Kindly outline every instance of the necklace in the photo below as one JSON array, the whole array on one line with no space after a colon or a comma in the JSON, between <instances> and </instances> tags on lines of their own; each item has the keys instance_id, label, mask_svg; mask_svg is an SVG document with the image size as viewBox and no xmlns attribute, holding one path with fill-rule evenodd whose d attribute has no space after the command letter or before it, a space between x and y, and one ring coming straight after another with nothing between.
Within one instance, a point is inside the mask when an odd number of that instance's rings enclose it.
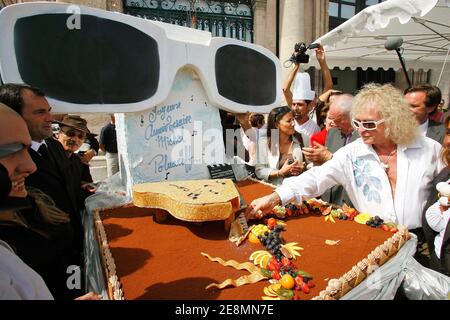
<instances>
[{"instance_id":1,"label":"necklace","mask_svg":"<svg viewBox=\"0 0 450 320\"><path fill-rule=\"evenodd\" d=\"M380 157L380 161L382 166L386 172L389 171L390 167L389 162L391 157L396 153L397 149L396 145L395 147L389 155L388 155L386 163L382 162Z\"/></svg>"}]
</instances>

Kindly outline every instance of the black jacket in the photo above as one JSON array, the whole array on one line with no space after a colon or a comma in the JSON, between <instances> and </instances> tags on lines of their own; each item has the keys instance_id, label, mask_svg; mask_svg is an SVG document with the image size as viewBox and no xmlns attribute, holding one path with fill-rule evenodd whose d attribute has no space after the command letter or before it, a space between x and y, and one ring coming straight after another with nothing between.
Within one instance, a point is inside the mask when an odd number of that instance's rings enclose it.
<instances>
[{"instance_id":1,"label":"black jacket","mask_svg":"<svg viewBox=\"0 0 450 320\"><path fill-rule=\"evenodd\" d=\"M0 239L7 242L21 259L41 276L55 299L72 299L81 295L80 290L69 290L66 283L68 277L67 268L71 265L79 263L76 259L76 255L73 250L73 230L70 223L50 224L43 221L39 212L32 198L28 197L29 201L32 205L29 209L20 210L21 215L25 220L28 226L26 227L13 221L1 219L0 224Z\"/></svg>"},{"instance_id":2,"label":"black jacket","mask_svg":"<svg viewBox=\"0 0 450 320\"><path fill-rule=\"evenodd\" d=\"M37 166L37 170L33 174L26 178L25 182L27 186L32 186L39 189L51 197L54 201L57 207L63 211L69 214L74 231L76 240L75 243L81 253L83 235L81 223L80 209L80 196L81 188L75 189L76 184L75 182L71 164L60 142L51 138L45 140L51 160L44 159L36 152L30 148L29 151L31 157Z\"/></svg>"},{"instance_id":3,"label":"black jacket","mask_svg":"<svg viewBox=\"0 0 450 320\"><path fill-rule=\"evenodd\" d=\"M429 120L426 136L442 144L445 134L446 129L443 123L438 122L431 120Z\"/></svg>"}]
</instances>

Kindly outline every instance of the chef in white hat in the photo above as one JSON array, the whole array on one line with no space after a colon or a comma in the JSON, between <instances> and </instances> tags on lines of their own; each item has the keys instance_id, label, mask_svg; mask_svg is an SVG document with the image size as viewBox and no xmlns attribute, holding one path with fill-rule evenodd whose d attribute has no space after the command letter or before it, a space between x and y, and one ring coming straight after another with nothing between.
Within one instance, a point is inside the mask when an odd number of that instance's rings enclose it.
<instances>
[{"instance_id":1,"label":"chef in white hat","mask_svg":"<svg viewBox=\"0 0 450 320\"><path fill-rule=\"evenodd\" d=\"M321 130L319 126L309 117L309 113L313 110L315 102L315 92L311 90L311 83L309 74L305 72L301 72L296 74L294 85L294 89L292 99L292 103L291 107L293 111L294 115L295 123L295 129L297 132L305 134L310 137Z\"/></svg>"},{"instance_id":2,"label":"chef in white hat","mask_svg":"<svg viewBox=\"0 0 450 320\"><path fill-rule=\"evenodd\" d=\"M295 121L295 130L300 133L304 133L310 137L314 134L320 131L319 126L314 121L310 119L309 114L315 107L317 99L314 91L311 90L311 80L309 74L305 72L299 72L300 67L299 63L294 62L294 66L288 76L283 87L283 93L287 104L293 110ZM330 90L333 86L331 74L326 61L324 48L320 45L316 50L316 57L322 71L323 83L323 88L324 92ZM291 91L292 83L295 90Z\"/></svg>"}]
</instances>

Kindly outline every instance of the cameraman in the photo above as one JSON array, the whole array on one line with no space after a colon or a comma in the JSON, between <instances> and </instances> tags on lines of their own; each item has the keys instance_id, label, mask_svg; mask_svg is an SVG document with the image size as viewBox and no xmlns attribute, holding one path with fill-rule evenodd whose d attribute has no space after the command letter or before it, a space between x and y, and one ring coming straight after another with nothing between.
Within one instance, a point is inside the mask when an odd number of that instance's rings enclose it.
<instances>
[{"instance_id":1,"label":"cameraman","mask_svg":"<svg viewBox=\"0 0 450 320\"><path fill-rule=\"evenodd\" d=\"M295 121L295 128L297 132L306 134L310 137L314 134L320 131L319 126L309 118L309 114L316 106L317 102L315 96L312 100L298 99L293 100L293 95L291 89L292 84L300 67L300 63L295 59L293 59L294 67L290 73L283 87L283 93L288 106L293 110ZM330 71L326 62L324 49L320 44L316 50L316 57L321 68L324 85L323 91L325 92L332 89L332 80ZM299 54L304 54L303 52L296 50L293 55L293 58ZM296 45L297 50L298 45Z\"/></svg>"}]
</instances>

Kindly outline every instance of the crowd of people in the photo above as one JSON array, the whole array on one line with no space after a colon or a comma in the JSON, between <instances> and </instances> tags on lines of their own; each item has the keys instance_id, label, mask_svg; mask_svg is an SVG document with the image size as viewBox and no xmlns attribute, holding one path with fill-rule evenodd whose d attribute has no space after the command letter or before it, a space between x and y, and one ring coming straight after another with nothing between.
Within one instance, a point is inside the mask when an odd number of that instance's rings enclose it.
<instances>
[{"instance_id":1,"label":"crowd of people","mask_svg":"<svg viewBox=\"0 0 450 320\"><path fill-rule=\"evenodd\" d=\"M324 88L321 96L312 91L309 73L299 71L299 64L295 64L283 88L287 105L275 108L266 117L261 114L240 114L235 116L240 125L241 137L249 157L247 164L254 168L255 176L278 186L273 193L250 202L247 212L247 219L261 219L275 206L317 197L334 204L346 203L360 211L371 213L405 226L418 237L418 248L416 256L426 266L445 274L450 275L449 245L450 239L450 201L445 205L439 202L435 187L438 182L450 183L450 118L443 113L441 92L437 87L427 84L414 85L403 92L391 85L366 84L355 96L334 89L323 49L319 46L316 56L322 69ZM81 221L86 198L95 191L88 163L100 150L106 153L109 177L118 171L118 154L114 118L101 130L99 142L88 128L86 120L76 115L61 115L56 121L44 93L39 89L23 84L5 84L0 86L0 272L0 299L101 299L97 293L86 293L83 283L83 229ZM68 273L74 266L80 273L81 286L67 286ZM57 133L52 128L53 124L58 124ZM87 149L80 151L86 143Z\"/></svg>"}]
</instances>

